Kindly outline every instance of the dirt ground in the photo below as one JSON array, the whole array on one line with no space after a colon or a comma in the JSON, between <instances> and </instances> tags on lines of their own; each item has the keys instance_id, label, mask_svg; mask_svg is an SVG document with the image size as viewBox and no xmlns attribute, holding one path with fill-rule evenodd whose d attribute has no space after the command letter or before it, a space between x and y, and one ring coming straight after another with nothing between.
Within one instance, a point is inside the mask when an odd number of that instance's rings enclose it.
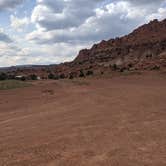
<instances>
[{"instance_id":1,"label":"dirt ground","mask_svg":"<svg viewBox=\"0 0 166 166\"><path fill-rule=\"evenodd\" d=\"M102 79L92 78L72 81L68 80L56 81L38 81L33 83L33 86L19 89L0 91L0 166L93 166L166 166L166 75L154 74L141 74L143 75L122 76L110 78L100 78Z\"/></svg>"}]
</instances>

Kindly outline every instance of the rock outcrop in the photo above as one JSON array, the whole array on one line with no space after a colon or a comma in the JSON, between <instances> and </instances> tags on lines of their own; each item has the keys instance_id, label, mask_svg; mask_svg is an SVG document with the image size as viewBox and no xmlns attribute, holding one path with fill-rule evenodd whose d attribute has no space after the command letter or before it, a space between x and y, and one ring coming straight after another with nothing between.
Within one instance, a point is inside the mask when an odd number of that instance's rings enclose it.
<instances>
[{"instance_id":1,"label":"rock outcrop","mask_svg":"<svg viewBox=\"0 0 166 166\"><path fill-rule=\"evenodd\" d=\"M94 63L98 65L106 63L112 65L116 64L117 66L121 66L125 67L129 65L131 65L138 69L150 69L155 68L155 66L165 67L165 62L166 56L165 58L166 46L166 19L162 21L154 20L149 23L142 26L135 30L131 33L130 34L123 37L100 42L100 43L96 44L90 49L81 50L79 54L73 62L74 63L84 63L89 62Z\"/></svg>"}]
</instances>

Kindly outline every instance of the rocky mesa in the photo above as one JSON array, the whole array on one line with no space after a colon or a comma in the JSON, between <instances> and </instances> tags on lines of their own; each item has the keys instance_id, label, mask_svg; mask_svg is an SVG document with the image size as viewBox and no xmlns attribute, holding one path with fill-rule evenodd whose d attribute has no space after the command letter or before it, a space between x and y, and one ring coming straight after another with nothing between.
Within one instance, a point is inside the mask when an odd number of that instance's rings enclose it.
<instances>
[{"instance_id":1,"label":"rocky mesa","mask_svg":"<svg viewBox=\"0 0 166 166\"><path fill-rule=\"evenodd\" d=\"M91 62L91 63L101 67L104 66L108 66L115 65L120 68L131 68L140 70L145 69L149 70L157 68L162 68L166 67L166 19L162 21L154 20L149 23L142 26L138 28L128 35L124 36L120 38L111 39L107 41L104 41L104 40L99 43L94 45L91 49L87 49L81 50L79 54L73 62L74 64L81 63L85 64Z\"/></svg>"}]
</instances>

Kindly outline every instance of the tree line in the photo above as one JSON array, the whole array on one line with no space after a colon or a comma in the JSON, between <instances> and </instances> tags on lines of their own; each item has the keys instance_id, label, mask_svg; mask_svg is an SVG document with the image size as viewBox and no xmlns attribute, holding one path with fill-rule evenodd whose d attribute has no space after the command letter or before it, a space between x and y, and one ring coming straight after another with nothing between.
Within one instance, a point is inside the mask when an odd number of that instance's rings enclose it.
<instances>
[{"instance_id":1,"label":"tree line","mask_svg":"<svg viewBox=\"0 0 166 166\"><path fill-rule=\"evenodd\" d=\"M79 73L75 72L72 72L67 75L63 74L65 73L55 74L51 72L49 73L48 74L46 78L40 78L43 79L55 79L55 80L68 78L69 79L73 79L77 77L84 77L89 76L94 74L95 73L91 70L86 71L80 70ZM4 72L1 72L0 75L0 81L6 80L10 80L12 79L25 81L26 80L38 80L39 77L35 74L31 74L27 76L17 76L13 74L8 74Z\"/></svg>"}]
</instances>

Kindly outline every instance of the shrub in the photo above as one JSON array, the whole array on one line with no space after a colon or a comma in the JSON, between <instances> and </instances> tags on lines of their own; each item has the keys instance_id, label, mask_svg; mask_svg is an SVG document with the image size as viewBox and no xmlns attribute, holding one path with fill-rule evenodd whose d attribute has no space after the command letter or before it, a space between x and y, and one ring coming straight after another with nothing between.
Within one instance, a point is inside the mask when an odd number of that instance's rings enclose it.
<instances>
[{"instance_id":1,"label":"shrub","mask_svg":"<svg viewBox=\"0 0 166 166\"><path fill-rule=\"evenodd\" d=\"M121 67L120 72L124 72L124 69L122 68Z\"/></svg>"},{"instance_id":2,"label":"shrub","mask_svg":"<svg viewBox=\"0 0 166 166\"><path fill-rule=\"evenodd\" d=\"M0 80L4 80L8 79L8 78L7 74L3 73L0 73Z\"/></svg>"},{"instance_id":3,"label":"shrub","mask_svg":"<svg viewBox=\"0 0 166 166\"><path fill-rule=\"evenodd\" d=\"M80 77L85 77L85 75L83 71L84 70L80 70L79 78Z\"/></svg>"},{"instance_id":4,"label":"shrub","mask_svg":"<svg viewBox=\"0 0 166 166\"><path fill-rule=\"evenodd\" d=\"M10 75L12 74L8 75L8 79L15 79L15 75Z\"/></svg>"},{"instance_id":5,"label":"shrub","mask_svg":"<svg viewBox=\"0 0 166 166\"><path fill-rule=\"evenodd\" d=\"M26 79L26 77L24 75L22 78L21 76L21 81L25 81Z\"/></svg>"},{"instance_id":6,"label":"shrub","mask_svg":"<svg viewBox=\"0 0 166 166\"><path fill-rule=\"evenodd\" d=\"M79 62L79 65L82 65L83 63L84 62Z\"/></svg>"},{"instance_id":7,"label":"shrub","mask_svg":"<svg viewBox=\"0 0 166 166\"><path fill-rule=\"evenodd\" d=\"M94 71L89 70L86 72L86 74L87 76L95 74L92 72Z\"/></svg>"},{"instance_id":8,"label":"shrub","mask_svg":"<svg viewBox=\"0 0 166 166\"><path fill-rule=\"evenodd\" d=\"M57 76L56 74L54 77L55 80L58 80L59 78L58 74Z\"/></svg>"},{"instance_id":9,"label":"shrub","mask_svg":"<svg viewBox=\"0 0 166 166\"><path fill-rule=\"evenodd\" d=\"M37 80L37 76L35 74L31 74L33 75L30 75L30 79L33 80Z\"/></svg>"},{"instance_id":10,"label":"shrub","mask_svg":"<svg viewBox=\"0 0 166 166\"><path fill-rule=\"evenodd\" d=\"M71 74L70 72L69 79L73 79L74 77L72 73Z\"/></svg>"},{"instance_id":11,"label":"shrub","mask_svg":"<svg viewBox=\"0 0 166 166\"><path fill-rule=\"evenodd\" d=\"M50 79L54 79L55 76L53 75L55 74L49 73L48 78Z\"/></svg>"},{"instance_id":12,"label":"shrub","mask_svg":"<svg viewBox=\"0 0 166 166\"><path fill-rule=\"evenodd\" d=\"M129 65L128 63L128 67L131 68L134 66L130 63Z\"/></svg>"},{"instance_id":13,"label":"shrub","mask_svg":"<svg viewBox=\"0 0 166 166\"><path fill-rule=\"evenodd\" d=\"M154 70L160 70L160 66L156 65L151 69Z\"/></svg>"},{"instance_id":14,"label":"shrub","mask_svg":"<svg viewBox=\"0 0 166 166\"><path fill-rule=\"evenodd\" d=\"M101 75L105 74L103 73L105 72L101 71Z\"/></svg>"},{"instance_id":15,"label":"shrub","mask_svg":"<svg viewBox=\"0 0 166 166\"><path fill-rule=\"evenodd\" d=\"M62 79L64 79L65 78L65 74L63 73L61 74L60 74L59 78Z\"/></svg>"},{"instance_id":16,"label":"shrub","mask_svg":"<svg viewBox=\"0 0 166 166\"><path fill-rule=\"evenodd\" d=\"M116 64L113 64L112 68L115 72L118 68Z\"/></svg>"},{"instance_id":17,"label":"shrub","mask_svg":"<svg viewBox=\"0 0 166 166\"><path fill-rule=\"evenodd\" d=\"M120 67L120 72L123 72L128 69L126 67L122 67L121 69Z\"/></svg>"}]
</instances>

